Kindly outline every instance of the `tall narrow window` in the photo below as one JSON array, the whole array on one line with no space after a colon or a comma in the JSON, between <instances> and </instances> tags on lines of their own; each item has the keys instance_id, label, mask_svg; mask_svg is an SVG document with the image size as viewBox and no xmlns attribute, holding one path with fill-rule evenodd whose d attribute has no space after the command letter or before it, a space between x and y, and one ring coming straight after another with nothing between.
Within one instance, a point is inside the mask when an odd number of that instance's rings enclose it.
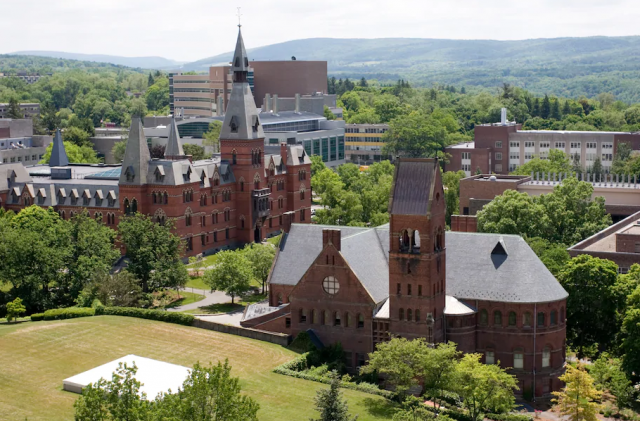
<instances>
[{"instance_id":1,"label":"tall narrow window","mask_svg":"<svg viewBox=\"0 0 640 421\"><path fill-rule=\"evenodd\" d=\"M550 360L551 356L550 352L550 348L548 346L544 348L542 355L542 367L549 367L550 365Z\"/></svg>"},{"instance_id":2,"label":"tall narrow window","mask_svg":"<svg viewBox=\"0 0 640 421\"><path fill-rule=\"evenodd\" d=\"M398 316L400 321L403 321L404 319L404 309L400 308L399 311L399 316Z\"/></svg>"},{"instance_id":3,"label":"tall narrow window","mask_svg":"<svg viewBox=\"0 0 640 421\"><path fill-rule=\"evenodd\" d=\"M502 326L502 313L499 311L494 311L494 325Z\"/></svg>"},{"instance_id":4,"label":"tall narrow window","mask_svg":"<svg viewBox=\"0 0 640 421\"><path fill-rule=\"evenodd\" d=\"M532 317L530 312L525 312L523 315L523 326L526 327L531 327L532 325Z\"/></svg>"},{"instance_id":5,"label":"tall narrow window","mask_svg":"<svg viewBox=\"0 0 640 421\"><path fill-rule=\"evenodd\" d=\"M515 369L522 369L524 368L524 364L523 351L519 349L514 352L514 356L513 367Z\"/></svg>"},{"instance_id":6,"label":"tall narrow window","mask_svg":"<svg viewBox=\"0 0 640 421\"><path fill-rule=\"evenodd\" d=\"M420 311L421 310L417 309L415 311L415 322L420 322Z\"/></svg>"},{"instance_id":7,"label":"tall narrow window","mask_svg":"<svg viewBox=\"0 0 640 421\"><path fill-rule=\"evenodd\" d=\"M407 309L407 321L412 321L413 317L412 311L411 309Z\"/></svg>"},{"instance_id":8,"label":"tall narrow window","mask_svg":"<svg viewBox=\"0 0 640 421\"><path fill-rule=\"evenodd\" d=\"M508 325L511 326L516 326L516 323L517 317L515 312L511 311L508 316Z\"/></svg>"},{"instance_id":9,"label":"tall narrow window","mask_svg":"<svg viewBox=\"0 0 640 421\"><path fill-rule=\"evenodd\" d=\"M364 316L362 314L358 314L357 328L364 328Z\"/></svg>"},{"instance_id":10,"label":"tall narrow window","mask_svg":"<svg viewBox=\"0 0 640 421\"><path fill-rule=\"evenodd\" d=\"M479 314L479 324L482 325L487 325L488 323L488 313L486 309L482 309Z\"/></svg>"},{"instance_id":11,"label":"tall narrow window","mask_svg":"<svg viewBox=\"0 0 640 421\"><path fill-rule=\"evenodd\" d=\"M544 327L545 325L545 313L543 312L538 312L537 319L537 326L540 327Z\"/></svg>"}]
</instances>

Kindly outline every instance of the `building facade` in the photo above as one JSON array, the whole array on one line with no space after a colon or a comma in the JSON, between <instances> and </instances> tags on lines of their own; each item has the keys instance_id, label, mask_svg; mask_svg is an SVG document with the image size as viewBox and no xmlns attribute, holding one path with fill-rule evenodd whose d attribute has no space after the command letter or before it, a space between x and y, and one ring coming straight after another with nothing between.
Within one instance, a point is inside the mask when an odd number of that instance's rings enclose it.
<instances>
[{"instance_id":1,"label":"building facade","mask_svg":"<svg viewBox=\"0 0 640 421\"><path fill-rule=\"evenodd\" d=\"M572 258L582 254L586 254L598 258L610 260L617 264L619 273L627 273L633 264L640 264L640 212L638 212L614 224L586 239L572 246L567 250Z\"/></svg>"},{"instance_id":2,"label":"building facade","mask_svg":"<svg viewBox=\"0 0 640 421\"><path fill-rule=\"evenodd\" d=\"M558 377L562 372L565 358L565 312L567 293L520 236L506 235L445 232L445 201L438 161L422 159L401 159L397 162L389 205L390 224L374 228L365 228L292 224L282 239L269 279L269 303L248 306L241 322L243 326L295 335L306 330L324 344L342 343L348 367L353 370L364 363L377 344L396 336L412 339L425 338L430 344L453 340L463 352L481 352L485 363L509 367L520 383L520 392L530 391L542 397L562 387Z\"/></svg>"},{"instance_id":3,"label":"building facade","mask_svg":"<svg viewBox=\"0 0 640 421\"><path fill-rule=\"evenodd\" d=\"M43 157L49 144L53 141L51 136L33 134L33 121L30 119L0 119L0 163L20 163L27 166L32 165L36 165Z\"/></svg>"},{"instance_id":4,"label":"building facade","mask_svg":"<svg viewBox=\"0 0 640 421\"><path fill-rule=\"evenodd\" d=\"M384 145L383 138L384 134L389 130L388 124L347 124L345 128L346 144L345 142L346 159L350 162L361 164L369 164L392 158L383 154L382 149Z\"/></svg>"},{"instance_id":5,"label":"building facade","mask_svg":"<svg viewBox=\"0 0 640 421\"><path fill-rule=\"evenodd\" d=\"M247 74L247 81L259 107L263 107L263 100L268 94L285 99L283 107L291 104L297 93L303 96L302 105L305 109L317 112L318 108L322 109L326 102L330 108L335 107L335 96L327 96L327 61L299 61L251 61ZM170 113L182 117L209 117L223 115L229 102L232 84L232 66L224 65L210 67L208 74L187 75L177 72L169 74ZM272 111L267 106L264 111Z\"/></svg>"},{"instance_id":6,"label":"building facade","mask_svg":"<svg viewBox=\"0 0 640 421\"><path fill-rule=\"evenodd\" d=\"M156 222L163 224L170 219L174 221L175 231L186 243L186 256L214 252L221 249L263 239L279 233L287 222L307 223L311 220L310 160L303 147L296 145L280 145L279 154L265 154L264 133L247 79L248 60L242 39L239 33L232 69L233 84L220 138L221 154L211 159L194 162L184 154L175 119L171 123L164 159L152 159L140 118L134 116L129 133L123 165L91 165L69 164L59 130L55 136L50 165L27 168L10 163L0 165L0 174L4 175L0 184L0 199L3 207L17 211L29 205L52 207L65 219L86 209L91 216L114 228L122 218L136 212L152 216Z\"/></svg>"},{"instance_id":7,"label":"building facade","mask_svg":"<svg viewBox=\"0 0 640 421\"><path fill-rule=\"evenodd\" d=\"M621 142L629 144L633 150L640 150L640 133L620 132L566 131L532 130L521 130L522 124L506 121L506 110L504 109L501 123L477 125L474 129L474 141L447 147L445 151L450 155L449 162L444 165L447 171L463 170L469 176L474 173L489 174L507 174L536 157L546 159L552 149L560 150L573 160L579 161L582 168L589 170L598 157L605 172L609 172L617 146Z\"/></svg>"},{"instance_id":8,"label":"building facade","mask_svg":"<svg viewBox=\"0 0 640 421\"><path fill-rule=\"evenodd\" d=\"M35 116L40 116L40 103L20 103L19 105L20 109L23 114L24 118L31 118ZM9 104L7 103L0 103L0 119L8 118Z\"/></svg>"}]
</instances>

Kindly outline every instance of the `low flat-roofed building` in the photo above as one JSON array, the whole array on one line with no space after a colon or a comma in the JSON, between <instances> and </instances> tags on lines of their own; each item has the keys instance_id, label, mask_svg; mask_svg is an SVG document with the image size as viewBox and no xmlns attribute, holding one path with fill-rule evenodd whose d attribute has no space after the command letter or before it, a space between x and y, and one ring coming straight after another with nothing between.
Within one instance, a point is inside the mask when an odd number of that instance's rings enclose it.
<instances>
[{"instance_id":1,"label":"low flat-roofed building","mask_svg":"<svg viewBox=\"0 0 640 421\"><path fill-rule=\"evenodd\" d=\"M617 264L619 273L627 273L632 264L640 264L640 212L637 212L584 240L567 249L572 258L582 254L592 255L590 256L611 260Z\"/></svg>"},{"instance_id":2,"label":"low flat-roofed building","mask_svg":"<svg viewBox=\"0 0 640 421\"><path fill-rule=\"evenodd\" d=\"M382 150L384 146L383 136L389 129L388 124L347 124L345 128L345 155L346 160L357 164L364 164L366 165L391 158L390 156L383 154Z\"/></svg>"},{"instance_id":3,"label":"low flat-roofed building","mask_svg":"<svg viewBox=\"0 0 640 421\"><path fill-rule=\"evenodd\" d=\"M35 116L40 116L40 103L20 103L19 105L20 109L26 119ZM0 103L0 118L8 118L9 103Z\"/></svg>"}]
</instances>

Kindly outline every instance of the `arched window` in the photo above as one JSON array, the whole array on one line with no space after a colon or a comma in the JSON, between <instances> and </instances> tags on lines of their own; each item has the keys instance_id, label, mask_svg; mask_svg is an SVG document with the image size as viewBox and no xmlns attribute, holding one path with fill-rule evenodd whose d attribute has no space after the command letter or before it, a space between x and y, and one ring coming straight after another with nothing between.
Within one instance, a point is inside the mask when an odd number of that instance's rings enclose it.
<instances>
[{"instance_id":1,"label":"arched window","mask_svg":"<svg viewBox=\"0 0 640 421\"><path fill-rule=\"evenodd\" d=\"M191 226L192 222L192 212L190 208L187 208L186 212L185 213L185 225L187 226Z\"/></svg>"},{"instance_id":2,"label":"arched window","mask_svg":"<svg viewBox=\"0 0 640 421\"><path fill-rule=\"evenodd\" d=\"M126 197L123 203L124 205L124 209L125 215L129 215L131 212L129 201Z\"/></svg>"},{"instance_id":3,"label":"arched window","mask_svg":"<svg viewBox=\"0 0 640 421\"><path fill-rule=\"evenodd\" d=\"M557 312L556 310L552 310L550 314L550 325L553 326L557 325Z\"/></svg>"},{"instance_id":4,"label":"arched window","mask_svg":"<svg viewBox=\"0 0 640 421\"><path fill-rule=\"evenodd\" d=\"M364 328L364 317L362 314L358 314L357 317L357 328Z\"/></svg>"},{"instance_id":5,"label":"arched window","mask_svg":"<svg viewBox=\"0 0 640 421\"><path fill-rule=\"evenodd\" d=\"M166 192L164 192L163 197L163 202L164 204L168 204L168 193Z\"/></svg>"},{"instance_id":6,"label":"arched window","mask_svg":"<svg viewBox=\"0 0 640 421\"><path fill-rule=\"evenodd\" d=\"M548 367L550 366L551 352L550 348L551 347L547 346L543 349L542 358L542 367Z\"/></svg>"},{"instance_id":7,"label":"arched window","mask_svg":"<svg viewBox=\"0 0 640 421\"><path fill-rule=\"evenodd\" d=\"M351 317L350 313L346 312L344 316L344 323L343 321L344 327L349 327L351 324Z\"/></svg>"},{"instance_id":8,"label":"arched window","mask_svg":"<svg viewBox=\"0 0 640 421\"><path fill-rule=\"evenodd\" d=\"M496 310L495 312L494 310L494 325L502 326L502 314L501 312Z\"/></svg>"},{"instance_id":9,"label":"arched window","mask_svg":"<svg viewBox=\"0 0 640 421\"><path fill-rule=\"evenodd\" d=\"M517 317L515 312L511 311L508 316L508 325L511 326L516 326L516 323Z\"/></svg>"},{"instance_id":10,"label":"arched window","mask_svg":"<svg viewBox=\"0 0 640 421\"><path fill-rule=\"evenodd\" d=\"M334 326L340 326L341 324L341 317L340 313L336 311L334 314Z\"/></svg>"},{"instance_id":11,"label":"arched window","mask_svg":"<svg viewBox=\"0 0 640 421\"><path fill-rule=\"evenodd\" d=\"M410 240L408 230L403 230L400 235L399 242L400 253L401 252L405 252L409 251L410 244Z\"/></svg>"},{"instance_id":12,"label":"arched window","mask_svg":"<svg viewBox=\"0 0 640 421\"><path fill-rule=\"evenodd\" d=\"M232 152L232 163L233 165L237 164L237 153L235 149Z\"/></svg>"},{"instance_id":13,"label":"arched window","mask_svg":"<svg viewBox=\"0 0 640 421\"><path fill-rule=\"evenodd\" d=\"M487 325L488 323L488 313L486 309L482 309L479 314L479 324L482 325Z\"/></svg>"},{"instance_id":14,"label":"arched window","mask_svg":"<svg viewBox=\"0 0 640 421\"><path fill-rule=\"evenodd\" d=\"M413 320L413 316L412 311L411 309L407 309L407 321L411 321Z\"/></svg>"},{"instance_id":15,"label":"arched window","mask_svg":"<svg viewBox=\"0 0 640 421\"><path fill-rule=\"evenodd\" d=\"M245 191L244 190L244 185L245 181L244 178L241 177L239 181L240 189L241 192Z\"/></svg>"},{"instance_id":16,"label":"arched window","mask_svg":"<svg viewBox=\"0 0 640 421\"><path fill-rule=\"evenodd\" d=\"M412 235L411 242L411 252L414 253L420 253L420 243L421 243L420 239L420 235L418 230L414 230Z\"/></svg>"},{"instance_id":17,"label":"arched window","mask_svg":"<svg viewBox=\"0 0 640 421\"><path fill-rule=\"evenodd\" d=\"M485 364L495 364L495 354L493 350L487 350L485 353Z\"/></svg>"},{"instance_id":18,"label":"arched window","mask_svg":"<svg viewBox=\"0 0 640 421\"><path fill-rule=\"evenodd\" d=\"M329 310L325 310L324 313L324 324L326 325L330 325L332 324L331 317Z\"/></svg>"},{"instance_id":19,"label":"arched window","mask_svg":"<svg viewBox=\"0 0 640 421\"><path fill-rule=\"evenodd\" d=\"M404 310L405 309L401 308L399 310L399 316L398 316L400 321L403 321L404 319Z\"/></svg>"},{"instance_id":20,"label":"arched window","mask_svg":"<svg viewBox=\"0 0 640 421\"><path fill-rule=\"evenodd\" d=\"M134 214L138 212L138 204L137 199L134 198L131 203L131 213L133 213Z\"/></svg>"},{"instance_id":21,"label":"arched window","mask_svg":"<svg viewBox=\"0 0 640 421\"><path fill-rule=\"evenodd\" d=\"M254 190L256 190L260 189L260 178L258 174L256 174L254 178Z\"/></svg>"},{"instance_id":22,"label":"arched window","mask_svg":"<svg viewBox=\"0 0 640 421\"><path fill-rule=\"evenodd\" d=\"M240 219L241 223L241 228L244 229L245 227L245 220L243 217Z\"/></svg>"},{"instance_id":23,"label":"arched window","mask_svg":"<svg viewBox=\"0 0 640 421\"><path fill-rule=\"evenodd\" d=\"M302 185L300 187L300 200L304 200L305 198L305 187L306 186Z\"/></svg>"},{"instance_id":24,"label":"arched window","mask_svg":"<svg viewBox=\"0 0 640 421\"><path fill-rule=\"evenodd\" d=\"M420 322L420 311L421 310L417 309L415 311L415 322Z\"/></svg>"},{"instance_id":25,"label":"arched window","mask_svg":"<svg viewBox=\"0 0 640 421\"><path fill-rule=\"evenodd\" d=\"M530 312L525 312L523 315L523 326L526 327L531 327L532 325L532 317Z\"/></svg>"},{"instance_id":26,"label":"arched window","mask_svg":"<svg viewBox=\"0 0 640 421\"><path fill-rule=\"evenodd\" d=\"M152 203L155 204L157 203L157 199L156 192L153 192L152 195Z\"/></svg>"},{"instance_id":27,"label":"arched window","mask_svg":"<svg viewBox=\"0 0 640 421\"><path fill-rule=\"evenodd\" d=\"M306 309L300 309L299 312L299 322L302 323L306 323L307 319Z\"/></svg>"},{"instance_id":28,"label":"arched window","mask_svg":"<svg viewBox=\"0 0 640 421\"><path fill-rule=\"evenodd\" d=\"M545 325L545 313L543 312L538 312L537 317L537 326L540 327L544 327Z\"/></svg>"}]
</instances>

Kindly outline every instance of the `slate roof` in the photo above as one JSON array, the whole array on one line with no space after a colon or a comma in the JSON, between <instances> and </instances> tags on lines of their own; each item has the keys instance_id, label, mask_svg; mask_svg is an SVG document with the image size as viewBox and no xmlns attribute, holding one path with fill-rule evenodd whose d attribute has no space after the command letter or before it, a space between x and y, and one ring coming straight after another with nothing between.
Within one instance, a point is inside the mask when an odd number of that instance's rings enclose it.
<instances>
[{"instance_id":1,"label":"slate roof","mask_svg":"<svg viewBox=\"0 0 640 421\"><path fill-rule=\"evenodd\" d=\"M426 215L429 209L430 196L432 192L437 170L439 170L437 160L431 159L399 159L396 165L393 190L391 195L390 212L397 215Z\"/></svg>"},{"instance_id":2,"label":"slate roof","mask_svg":"<svg viewBox=\"0 0 640 421\"><path fill-rule=\"evenodd\" d=\"M146 183L149 170L149 163L151 159L149 150L140 117L133 117L125 152L122 168L123 170L120 176L120 184L135 185L142 185ZM134 176L133 181L127 181L127 172L132 172Z\"/></svg>"},{"instance_id":3,"label":"slate roof","mask_svg":"<svg viewBox=\"0 0 640 421\"><path fill-rule=\"evenodd\" d=\"M386 259L375 228L347 227L332 227L320 225L302 224L292 224L290 232L286 234L281 243L279 254L269 281L275 284L296 285L323 249L322 240L322 228L328 228L341 229L341 252L346 261L377 304L388 297L388 264Z\"/></svg>"},{"instance_id":4,"label":"slate roof","mask_svg":"<svg viewBox=\"0 0 640 421\"><path fill-rule=\"evenodd\" d=\"M448 295L457 299L494 301L499 302L532 303L550 302L565 299L568 294L520 236L507 235L447 232L445 237L446 251L446 291ZM284 236L276 262L270 278L270 284L296 285L322 251L322 229L328 228L341 230L341 253L358 278L377 304L388 298L389 256L389 224L374 228L368 228L298 224L292 224L290 232ZM492 254L498 243L508 254Z\"/></svg>"},{"instance_id":5,"label":"slate roof","mask_svg":"<svg viewBox=\"0 0 640 421\"><path fill-rule=\"evenodd\" d=\"M446 293L459 299L487 300L500 302L537 303L557 301L568 297L567 293L524 240L521 236L511 235L447 232L445 237L446 245ZM507 255L491 254L502 239Z\"/></svg>"},{"instance_id":6,"label":"slate roof","mask_svg":"<svg viewBox=\"0 0 640 421\"><path fill-rule=\"evenodd\" d=\"M178 131L175 119L172 115L169 130L169 134L166 148L164 153L166 157L175 157L184 156L184 152L180 137Z\"/></svg>"},{"instance_id":7,"label":"slate roof","mask_svg":"<svg viewBox=\"0 0 640 421\"><path fill-rule=\"evenodd\" d=\"M63 142L61 134L60 129L57 129L55 135L52 148L49 165L51 167L68 166L69 162Z\"/></svg>"}]
</instances>

